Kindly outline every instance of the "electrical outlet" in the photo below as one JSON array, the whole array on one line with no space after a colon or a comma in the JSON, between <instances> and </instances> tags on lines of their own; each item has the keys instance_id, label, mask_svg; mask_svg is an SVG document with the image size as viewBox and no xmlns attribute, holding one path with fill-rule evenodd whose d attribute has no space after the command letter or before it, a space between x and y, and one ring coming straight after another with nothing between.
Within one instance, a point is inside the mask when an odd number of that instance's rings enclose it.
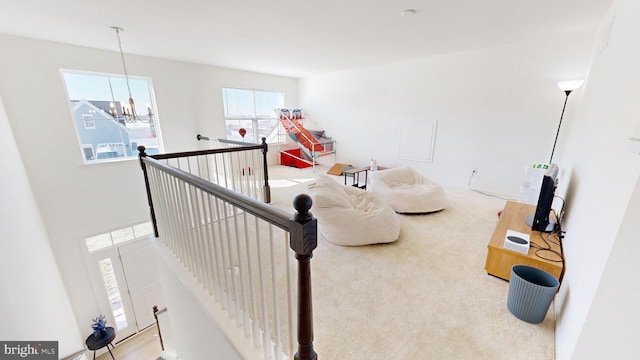
<instances>
[{"instance_id":1,"label":"electrical outlet","mask_svg":"<svg viewBox=\"0 0 640 360\"><path fill-rule=\"evenodd\" d=\"M470 176L468 182L468 186L470 190L474 190L471 187L471 183L478 172L478 168L473 168Z\"/></svg>"},{"instance_id":2,"label":"electrical outlet","mask_svg":"<svg viewBox=\"0 0 640 360\"><path fill-rule=\"evenodd\" d=\"M478 174L478 168L473 168L471 174L469 178L470 183L474 177Z\"/></svg>"}]
</instances>

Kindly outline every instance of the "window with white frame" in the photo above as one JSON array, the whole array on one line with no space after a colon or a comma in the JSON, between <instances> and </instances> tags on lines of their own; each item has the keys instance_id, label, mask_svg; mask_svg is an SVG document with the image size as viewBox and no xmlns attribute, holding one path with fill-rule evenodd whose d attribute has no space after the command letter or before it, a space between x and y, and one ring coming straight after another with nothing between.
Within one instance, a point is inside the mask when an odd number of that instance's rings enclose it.
<instances>
[{"instance_id":1,"label":"window with white frame","mask_svg":"<svg viewBox=\"0 0 640 360\"><path fill-rule=\"evenodd\" d=\"M251 89L222 88L223 105L226 127L226 138L230 140L242 141L254 143L260 143L262 138L266 138L268 143L280 143L284 142L286 133L278 127L281 127L279 120L276 116L275 109L283 107L283 92L266 91ZM246 133L243 137L240 129L244 129Z\"/></svg>"},{"instance_id":2,"label":"window with white frame","mask_svg":"<svg viewBox=\"0 0 640 360\"><path fill-rule=\"evenodd\" d=\"M84 144L82 145L84 158L88 160L94 160L95 158L93 147L91 144Z\"/></svg>"},{"instance_id":3,"label":"window with white frame","mask_svg":"<svg viewBox=\"0 0 640 360\"><path fill-rule=\"evenodd\" d=\"M152 87L150 79L130 76L128 83L125 75L117 75L66 70L61 70L62 75L67 92L73 119L78 137L80 150L85 163L98 162L108 160L134 158L138 156L137 146L144 145L148 154L160 153L161 147L161 141L157 117L153 110L155 108ZM130 103L130 95L134 102L134 109ZM136 117L130 116L135 111Z\"/></svg>"},{"instance_id":4,"label":"window with white frame","mask_svg":"<svg viewBox=\"0 0 640 360\"><path fill-rule=\"evenodd\" d=\"M84 127L87 129L95 129L95 125L93 117L93 114L82 114L82 116L84 123Z\"/></svg>"},{"instance_id":5,"label":"window with white frame","mask_svg":"<svg viewBox=\"0 0 640 360\"><path fill-rule=\"evenodd\" d=\"M142 223L117 229L112 231L99 234L85 238L85 242L88 252L90 253L128 241L153 234L153 226L151 222Z\"/></svg>"}]
</instances>

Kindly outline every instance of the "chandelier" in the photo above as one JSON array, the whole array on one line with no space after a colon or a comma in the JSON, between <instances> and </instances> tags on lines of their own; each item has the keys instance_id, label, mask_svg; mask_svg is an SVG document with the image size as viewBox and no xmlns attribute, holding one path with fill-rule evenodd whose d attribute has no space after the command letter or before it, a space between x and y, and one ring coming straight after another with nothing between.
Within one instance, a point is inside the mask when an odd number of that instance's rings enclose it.
<instances>
[{"instance_id":1,"label":"chandelier","mask_svg":"<svg viewBox=\"0 0 640 360\"><path fill-rule=\"evenodd\" d=\"M129 96L128 107L124 102L120 102L121 114L118 114L114 102L110 102L110 113L117 121L122 117L125 122L150 122L153 118L154 115L149 104L147 107L147 111L146 118L139 116L136 110L130 87L128 74L125 61L120 34L124 29L120 27L112 26L111 28L115 30L118 42L122 63L124 73Z\"/></svg>"}]
</instances>

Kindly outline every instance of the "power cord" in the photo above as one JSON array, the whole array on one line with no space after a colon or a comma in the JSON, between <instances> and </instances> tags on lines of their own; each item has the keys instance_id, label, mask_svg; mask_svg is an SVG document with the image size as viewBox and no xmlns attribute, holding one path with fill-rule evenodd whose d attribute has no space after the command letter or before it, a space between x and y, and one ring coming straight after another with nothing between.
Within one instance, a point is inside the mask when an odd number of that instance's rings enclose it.
<instances>
[{"instance_id":1,"label":"power cord","mask_svg":"<svg viewBox=\"0 0 640 360\"><path fill-rule=\"evenodd\" d=\"M563 197L556 195L554 195L554 198L558 198L558 199L562 200L562 203L559 214L554 211L556 210L553 210L557 220L558 228L560 228L560 222L564 215L565 200Z\"/></svg>"},{"instance_id":2,"label":"power cord","mask_svg":"<svg viewBox=\"0 0 640 360\"><path fill-rule=\"evenodd\" d=\"M562 268L561 273L559 279L560 284L561 284L565 274L566 266L562 241L564 237L564 232L562 231L561 218L564 213L564 209L565 201L562 197L559 197L563 202L561 209L561 216L559 217L557 213L554 211L556 218L558 226L556 233L558 238L558 244L560 249L562 261ZM560 288L559 286L558 292Z\"/></svg>"},{"instance_id":3,"label":"power cord","mask_svg":"<svg viewBox=\"0 0 640 360\"><path fill-rule=\"evenodd\" d=\"M517 201L517 199L503 197L496 195L483 192L479 190L473 189L471 186L471 182L477 171L478 170L474 169L471 174L468 183L468 189L471 191L490 197L498 198L499 199L506 200Z\"/></svg>"},{"instance_id":4,"label":"power cord","mask_svg":"<svg viewBox=\"0 0 640 360\"><path fill-rule=\"evenodd\" d=\"M546 233L546 239L544 233L539 232L540 239L543 243L543 245L538 244L533 242L529 242L532 248L536 249L535 254L540 258L549 261L556 262L560 262L564 263L564 257L561 251L555 250L552 248L551 244L558 245L561 250L560 239L560 235L556 233ZM555 255L555 258L548 256L542 256L546 252ZM551 237L555 235L558 239L557 241L551 240Z\"/></svg>"},{"instance_id":5,"label":"power cord","mask_svg":"<svg viewBox=\"0 0 640 360\"><path fill-rule=\"evenodd\" d=\"M535 249L535 255L542 259L553 262L562 262L562 268L558 281L562 284L566 268L566 264L562 245L563 233L559 216L554 209L552 211L556 218L557 224L557 228L555 231L548 233L539 232L540 238L544 244L542 246L531 241L530 246ZM555 258L543 255L545 252L553 254ZM556 250L552 248L551 244L555 245L560 249ZM564 206L564 199L563 201L563 208ZM558 292L560 288L558 287Z\"/></svg>"}]
</instances>

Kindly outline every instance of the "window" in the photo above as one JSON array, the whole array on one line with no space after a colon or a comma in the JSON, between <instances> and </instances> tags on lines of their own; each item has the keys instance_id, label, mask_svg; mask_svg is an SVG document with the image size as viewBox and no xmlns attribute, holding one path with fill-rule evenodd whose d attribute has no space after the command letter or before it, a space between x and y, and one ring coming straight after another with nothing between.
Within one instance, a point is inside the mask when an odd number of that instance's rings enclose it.
<instances>
[{"instance_id":1,"label":"window","mask_svg":"<svg viewBox=\"0 0 640 360\"><path fill-rule=\"evenodd\" d=\"M87 160L93 160L96 158L95 157L92 144L84 144L82 145L84 158Z\"/></svg>"},{"instance_id":2,"label":"window","mask_svg":"<svg viewBox=\"0 0 640 360\"><path fill-rule=\"evenodd\" d=\"M161 146L157 117L152 110L154 106L152 86L149 79L129 76L128 85L125 76L95 73L61 70L62 76L66 87L72 115L79 141L79 148L85 163L90 163L116 159L123 159L137 157L138 153L137 146L142 145L149 149L148 153L158 153ZM129 101L129 89L135 105L138 119L132 119L129 115L132 111Z\"/></svg>"},{"instance_id":3,"label":"window","mask_svg":"<svg viewBox=\"0 0 640 360\"><path fill-rule=\"evenodd\" d=\"M145 236L153 234L153 227L150 221L143 223L132 226L129 226L109 232L100 234L86 238L85 241L86 246L89 253L110 247L114 245Z\"/></svg>"},{"instance_id":4,"label":"window","mask_svg":"<svg viewBox=\"0 0 640 360\"><path fill-rule=\"evenodd\" d=\"M230 140L243 141L255 143L260 143L262 138L266 138L268 143L279 143L284 142L285 131L278 128L281 126L274 110L283 106L283 94L279 92L264 91L244 89L226 88L222 89L224 111L226 126L226 138ZM246 129L246 134L243 138L239 132L240 128Z\"/></svg>"},{"instance_id":5,"label":"window","mask_svg":"<svg viewBox=\"0 0 640 360\"><path fill-rule=\"evenodd\" d=\"M95 129L95 124L93 120L93 114L82 114L83 122L84 120L84 125L85 129Z\"/></svg>"},{"instance_id":6,"label":"window","mask_svg":"<svg viewBox=\"0 0 640 360\"><path fill-rule=\"evenodd\" d=\"M116 323L116 329L120 329L127 326L128 324L124 308L120 291L114 271L111 258L106 258L99 261L99 265L104 284L109 300L111 310Z\"/></svg>"}]
</instances>

